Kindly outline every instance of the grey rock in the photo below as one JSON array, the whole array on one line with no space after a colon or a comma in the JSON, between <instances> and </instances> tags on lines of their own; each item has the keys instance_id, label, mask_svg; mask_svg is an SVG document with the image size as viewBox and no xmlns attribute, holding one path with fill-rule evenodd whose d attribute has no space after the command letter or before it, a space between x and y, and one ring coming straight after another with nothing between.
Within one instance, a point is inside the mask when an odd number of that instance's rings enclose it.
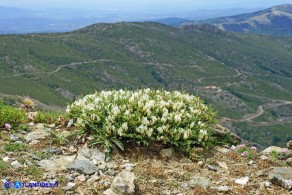
<instances>
[{"instance_id":1,"label":"grey rock","mask_svg":"<svg viewBox=\"0 0 292 195\"><path fill-rule=\"evenodd\" d=\"M70 175L66 175L66 179L69 181L74 181L74 177Z\"/></svg>"},{"instance_id":2,"label":"grey rock","mask_svg":"<svg viewBox=\"0 0 292 195\"><path fill-rule=\"evenodd\" d=\"M62 154L62 149L53 147L46 150L46 151L51 154Z\"/></svg>"},{"instance_id":3,"label":"grey rock","mask_svg":"<svg viewBox=\"0 0 292 195\"><path fill-rule=\"evenodd\" d=\"M292 140L287 143L287 148L290 150L292 150Z\"/></svg>"},{"instance_id":4,"label":"grey rock","mask_svg":"<svg viewBox=\"0 0 292 195\"><path fill-rule=\"evenodd\" d=\"M225 147L220 146L216 146L218 147L215 147L215 150L218 152L225 154L231 151L230 149Z\"/></svg>"},{"instance_id":5,"label":"grey rock","mask_svg":"<svg viewBox=\"0 0 292 195\"><path fill-rule=\"evenodd\" d=\"M97 149L90 149L86 147L79 149L76 160L88 160L88 161L92 160L94 163L95 164L100 164L105 163L105 153L104 153Z\"/></svg>"},{"instance_id":6,"label":"grey rock","mask_svg":"<svg viewBox=\"0 0 292 195\"><path fill-rule=\"evenodd\" d=\"M235 145L240 144L241 142L241 138L237 135L228 129L219 124L217 124L214 129L215 136L219 137L223 137L227 135L228 134L230 134L231 138L231 142Z\"/></svg>"},{"instance_id":7,"label":"grey rock","mask_svg":"<svg viewBox=\"0 0 292 195\"><path fill-rule=\"evenodd\" d=\"M194 177L194 178L190 180L187 182L183 183L181 187L185 188L185 189L189 188L200 187L206 189L210 186L209 185L210 180L202 177Z\"/></svg>"},{"instance_id":8,"label":"grey rock","mask_svg":"<svg viewBox=\"0 0 292 195\"><path fill-rule=\"evenodd\" d=\"M44 124L39 123L41 124L38 124L34 127L32 132L31 132L26 135L25 134L25 139L27 142L31 142L37 140L44 139L49 136L50 136L50 132L51 130L50 128L46 128L45 129Z\"/></svg>"},{"instance_id":9,"label":"grey rock","mask_svg":"<svg viewBox=\"0 0 292 195\"><path fill-rule=\"evenodd\" d=\"M11 165L12 167L17 169L18 168L22 167L22 165L16 160L12 162L11 161Z\"/></svg>"},{"instance_id":10,"label":"grey rock","mask_svg":"<svg viewBox=\"0 0 292 195\"><path fill-rule=\"evenodd\" d=\"M33 160L41 161L42 159L38 157L34 154L32 154L31 157Z\"/></svg>"},{"instance_id":11,"label":"grey rock","mask_svg":"<svg viewBox=\"0 0 292 195\"><path fill-rule=\"evenodd\" d=\"M218 189L219 192L227 192L231 189L227 186L219 186Z\"/></svg>"},{"instance_id":12,"label":"grey rock","mask_svg":"<svg viewBox=\"0 0 292 195\"><path fill-rule=\"evenodd\" d=\"M292 168L279 167L275 167L269 174L269 180L274 184L279 185L287 189L292 189Z\"/></svg>"},{"instance_id":13,"label":"grey rock","mask_svg":"<svg viewBox=\"0 0 292 195\"><path fill-rule=\"evenodd\" d=\"M217 172L219 168L215 166L211 165L207 165L207 166L209 170Z\"/></svg>"},{"instance_id":14,"label":"grey rock","mask_svg":"<svg viewBox=\"0 0 292 195\"><path fill-rule=\"evenodd\" d=\"M169 158L173 156L174 150L173 148L168 148L166 149L162 149L160 152L161 157L164 158Z\"/></svg>"},{"instance_id":15,"label":"grey rock","mask_svg":"<svg viewBox=\"0 0 292 195\"><path fill-rule=\"evenodd\" d=\"M135 178L135 174L129 171L124 170L115 177L110 187L113 192L120 195L125 195L134 194L135 186L134 182Z\"/></svg>"},{"instance_id":16,"label":"grey rock","mask_svg":"<svg viewBox=\"0 0 292 195\"><path fill-rule=\"evenodd\" d=\"M108 170L107 170L106 174L110 176L115 176L116 174L116 172L114 170L110 169Z\"/></svg>"},{"instance_id":17,"label":"grey rock","mask_svg":"<svg viewBox=\"0 0 292 195\"><path fill-rule=\"evenodd\" d=\"M292 158L288 158L286 161L286 163L290 166L292 166Z\"/></svg>"},{"instance_id":18,"label":"grey rock","mask_svg":"<svg viewBox=\"0 0 292 195\"><path fill-rule=\"evenodd\" d=\"M281 152L280 158L281 160L285 160L292 157L292 150L283 150L285 151Z\"/></svg>"},{"instance_id":19,"label":"grey rock","mask_svg":"<svg viewBox=\"0 0 292 195\"><path fill-rule=\"evenodd\" d=\"M92 155L92 150L88 148L81 148L78 153L78 155L80 155L88 159L90 159L90 158Z\"/></svg>"},{"instance_id":20,"label":"grey rock","mask_svg":"<svg viewBox=\"0 0 292 195\"><path fill-rule=\"evenodd\" d=\"M33 164L31 161L27 160L25 162L26 165L30 166L34 165Z\"/></svg>"},{"instance_id":21,"label":"grey rock","mask_svg":"<svg viewBox=\"0 0 292 195\"><path fill-rule=\"evenodd\" d=\"M66 187L61 188L65 191L72 190L70 189L74 188L76 184L72 182L68 182Z\"/></svg>"},{"instance_id":22,"label":"grey rock","mask_svg":"<svg viewBox=\"0 0 292 195\"><path fill-rule=\"evenodd\" d=\"M105 161L105 153L100 151L100 150L95 149L95 150L92 151L92 154L90 159L93 160L93 159L99 163L104 163Z\"/></svg>"},{"instance_id":23,"label":"grey rock","mask_svg":"<svg viewBox=\"0 0 292 195\"><path fill-rule=\"evenodd\" d=\"M98 167L89 161L83 160L75 160L75 161L69 164L68 164L67 168L73 170L80 172L87 175L91 175L98 171Z\"/></svg>"},{"instance_id":24,"label":"grey rock","mask_svg":"<svg viewBox=\"0 0 292 195\"><path fill-rule=\"evenodd\" d=\"M262 153L268 155L266 154L270 154L273 150L274 151L281 153L279 152L283 151L284 148L282 148L275 146L271 146L262 151Z\"/></svg>"},{"instance_id":25,"label":"grey rock","mask_svg":"<svg viewBox=\"0 0 292 195\"><path fill-rule=\"evenodd\" d=\"M37 165L43 168L47 171L53 172L57 172L66 169L68 164L72 162L75 158L77 156L73 155L71 156L56 156L52 157L49 159L42 160L37 163Z\"/></svg>"},{"instance_id":26,"label":"grey rock","mask_svg":"<svg viewBox=\"0 0 292 195\"><path fill-rule=\"evenodd\" d=\"M10 140L14 142L16 141L20 141L20 137L16 136L18 135L13 134L11 135L10 136Z\"/></svg>"},{"instance_id":27,"label":"grey rock","mask_svg":"<svg viewBox=\"0 0 292 195\"><path fill-rule=\"evenodd\" d=\"M18 144L25 144L21 141L16 141L13 143Z\"/></svg>"}]
</instances>

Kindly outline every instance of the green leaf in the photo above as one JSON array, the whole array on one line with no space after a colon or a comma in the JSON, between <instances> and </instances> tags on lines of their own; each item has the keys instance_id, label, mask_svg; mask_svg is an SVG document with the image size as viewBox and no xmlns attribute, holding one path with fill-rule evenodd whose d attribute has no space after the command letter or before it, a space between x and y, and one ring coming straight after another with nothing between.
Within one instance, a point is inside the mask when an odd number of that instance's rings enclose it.
<instances>
[{"instance_id":1,"label":"green leaf","mask_svg":"<svg viewBox=\"0 0 292 195\"><path fill-rule=\"evenodd\" d=\"M124 151L124 146L122 142L116 138L111 138L110 140L120 149L123 151Z\"/></svg>"}]
</instances>

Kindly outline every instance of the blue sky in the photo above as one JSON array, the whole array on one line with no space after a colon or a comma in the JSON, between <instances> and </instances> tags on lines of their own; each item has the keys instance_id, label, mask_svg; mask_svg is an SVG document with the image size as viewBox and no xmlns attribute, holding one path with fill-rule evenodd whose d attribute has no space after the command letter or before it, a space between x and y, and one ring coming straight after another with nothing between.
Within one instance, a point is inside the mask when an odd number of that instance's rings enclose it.
<instances>
[{"instance_id":1,"label":"blue sky","mask_svg":"<svg viewBox=\"0 0 292 195\"><path fill-rule=\"evenodd\" d=\"M292 3L292 0L0 0L0 5L2 6L17 7L29 9L44 8L81 8L88 9L121 10L145 10L149 9L162 10L191 9L213 9L220 8L218 9L231 8L264 8L276 5L288 3Z\"/></svg>"}]
</instances>

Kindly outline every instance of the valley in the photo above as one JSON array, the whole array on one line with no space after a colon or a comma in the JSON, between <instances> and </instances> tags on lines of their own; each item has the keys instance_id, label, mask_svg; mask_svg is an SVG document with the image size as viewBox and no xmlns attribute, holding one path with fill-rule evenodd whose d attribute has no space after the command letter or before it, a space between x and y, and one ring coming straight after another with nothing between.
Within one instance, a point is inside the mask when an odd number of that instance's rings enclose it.
<instances>
[{"instance_id":1,"label":"valley","mask_svg":"<svg viewBox=\"0 0 292 195\"><path fill-rule=\"evenodd\" d=\"M163 88L169 90L179 90L200 96L218 112L218 120L247 140L255 142L264 147L272 144L283 145L291 136L291 122L292 113L285 109L291 108L292 90L291 37L277 37L226 32L216 28L188 26L183 28L177 28L156 23L118 23L114 24L98 24L68 33L46 34L8 35L0 36L0 92L5 101L12 104L16 102L18 96L28 96L39 101L38 106L44 109L48 107L65 110L66 105L79 97L98 90L115 89ZM260 140L255 136L261 136Z\"/></svg>"}]
</instances>

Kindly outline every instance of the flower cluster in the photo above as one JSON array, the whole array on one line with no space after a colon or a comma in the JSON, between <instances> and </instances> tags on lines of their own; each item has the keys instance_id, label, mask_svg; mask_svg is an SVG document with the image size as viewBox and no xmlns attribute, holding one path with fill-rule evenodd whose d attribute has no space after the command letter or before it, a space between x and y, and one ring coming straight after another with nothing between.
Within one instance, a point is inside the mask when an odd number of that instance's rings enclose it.
<instances>
[{"instance_id":1,"label":"flower cluster","mask_svg":"<svg viewBox=\"0 0 292 195\"><path fill-rule=\"evenodd\" d=\"M199 99L199 97L175 91L171 92L162 90L158 90L142 89L143 90L129 91L122 90L114 91L103 91L83 97L67 107L66 111L71 117L76 119L75 125L81 126L85 128L93 126L100 130L104 131L107 137L129 138L133 138L137 141L149 142L154 140L177 145L183 143L196 144L200 144L204 145L205 142L209 141L214 120L215 113Z\"/></svg>"},{"instance_id":2,"label":"flower cluster","mask_svg":"<svg viewBox=\"0 0 292 195\"><path fill-rule=\"evenodd\" d=\"M232 145L231 148L231 150L237 151L242 157L253 158L255 157L257 149L257 147L253 146L249 147L243 144L236 146Z\"/></svg>"}]
</instances>

